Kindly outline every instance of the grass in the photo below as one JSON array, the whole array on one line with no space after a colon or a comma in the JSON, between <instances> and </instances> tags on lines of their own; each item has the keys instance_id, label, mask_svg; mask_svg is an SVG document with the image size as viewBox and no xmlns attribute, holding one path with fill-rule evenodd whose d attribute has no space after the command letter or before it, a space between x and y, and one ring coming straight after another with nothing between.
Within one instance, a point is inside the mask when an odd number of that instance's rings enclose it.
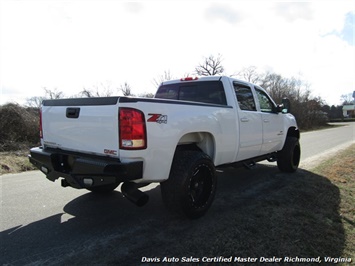
<instances>
[{"instance_id":1,"label":"grass","mask_svg":"<svg viewBox=\"0 0 355 266\"><path fill-rule=\"evenodd\" d=\"M12 173L16 173L30 170L34 170L36 169L29 161L27 155L29 154L29 150L25 149L25 150L6 152L0 152L0 175L5 174Z\"/></svg>"},{"instance_id":2,"label":"grass","mask_svg":"<svg viewBox=\"0 0 355 266\"><path fill-rule=\"evenodd\" d=\"M333 124L327 123L327 124L319 126L314 126L310 128L306 129L300 128L301 132L305 132L316 131L328 129L339 127L345 126L343 125Z\"/></svg>"},{"instance_id":3,"label":"grass","mask_svg":"<svg viewBox=\"0 0 355 266\"><path fill-rule=\"evenodd\" d=\"M315 168L315 172L328 178L333 184L339 188L340 196L340 202L338 211L340 216L341 222L344 228L345 234L345 244L343 254L343 256L352 257L355 261L355 166L355 145L353 145L345 151L338 153L338 154Z\"/></svg>"}]
</instances>

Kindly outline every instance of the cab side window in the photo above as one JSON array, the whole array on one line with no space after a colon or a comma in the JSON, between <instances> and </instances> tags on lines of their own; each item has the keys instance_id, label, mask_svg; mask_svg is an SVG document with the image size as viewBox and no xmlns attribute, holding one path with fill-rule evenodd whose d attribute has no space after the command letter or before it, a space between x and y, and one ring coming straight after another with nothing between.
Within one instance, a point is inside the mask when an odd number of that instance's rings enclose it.
<instances>
[{"instance_id":1,"label":"cab side window","mask_svg":"<svg viewBox=\"0 0 355 266\"><path fill-rule=\"evenodd\" d=\"M274 109L275 107L273 103L264 91L261 90L256 88L256 93L259 101L261 112L274 112Z\"/></svg>"},{"instance_id":2,"label":"cab side window","mask_svg":"<svg viewBox=\"0 0 355 266\"><path fill-rule=\"evenodd\" d=\"M256 111L256 107L254 99L253 94L250 87L245 85L234 82L233 84L238 103L241 110L250 111Z\"/></svg>"}]
</instances>

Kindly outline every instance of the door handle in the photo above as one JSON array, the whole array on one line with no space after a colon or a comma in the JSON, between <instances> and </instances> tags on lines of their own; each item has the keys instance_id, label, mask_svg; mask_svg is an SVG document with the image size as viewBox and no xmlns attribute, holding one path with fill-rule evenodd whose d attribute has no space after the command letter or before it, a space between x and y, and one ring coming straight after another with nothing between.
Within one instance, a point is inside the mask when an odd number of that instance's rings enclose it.
<instances>
[{"instance_id":1,"label":"door handle","mask_svg":"<svg viewBox=\"0 0 355 266\"><path fill-rule=\"evenodd\" d=\"M266 123L269 123L271 121L267 119L262 120Z\"/></svg>"},{"instance_id":2,"label":"door handle","mask_svg":"<svg viewBox=\"0 0 355 266\"><path fill-rule=\"evenodd\" d=\"M242 123L243 122L249 122L249 119L246 117L244 117L240 119Z\"/></svg>"}]
</instances>

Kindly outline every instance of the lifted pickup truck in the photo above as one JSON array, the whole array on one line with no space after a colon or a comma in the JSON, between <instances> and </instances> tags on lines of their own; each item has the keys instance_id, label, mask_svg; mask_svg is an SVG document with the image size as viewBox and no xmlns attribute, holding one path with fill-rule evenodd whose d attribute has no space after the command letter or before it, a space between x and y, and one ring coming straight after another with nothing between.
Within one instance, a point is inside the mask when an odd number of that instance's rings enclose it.
<instances>
[{"instance_id":1,"label":"lifted pickup truck","mask_svg":"<svg viewBox=\"0 0 355 266\"><path fill-rule=\"evenodd\" d=\"M61 178L62 187L84 188L97 193L111 192L122 182L121 191L127 198L142 207L148 200L148 196L138 189L153 182L160 183L163 200L168 208L192 218L202 217L210 207L215 195L217 186L216 167L243 165L249 167L261 160L276 161L280 171L293 172L297 170L301 154L299 141L300 135L294 116L289 113L289 103L286 99L283 104L277 105L262 87L226 76L210 76L212 77L188 78L164 82L159 87L154 99L146 98L113 97L47 100L43 101L40 123L41 147L31 149L29 159L37 167L52 181Z\"/></svg>"}]
</instances>

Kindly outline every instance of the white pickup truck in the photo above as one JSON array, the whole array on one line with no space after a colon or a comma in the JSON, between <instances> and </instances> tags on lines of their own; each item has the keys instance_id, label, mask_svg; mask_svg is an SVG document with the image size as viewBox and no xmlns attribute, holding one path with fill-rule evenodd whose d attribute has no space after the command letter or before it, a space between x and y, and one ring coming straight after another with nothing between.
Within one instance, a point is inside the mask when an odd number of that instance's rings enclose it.
<instances>
[{"instance_id":1,"label":"white pickup truck","mask_svg":"<svg viewBox=\"0 0 355 266\"><path fill-rule=\"evenodd\" d=\"M280 171L293 172L297 170L301 153L299 141L300 135L294 116L289 113L289 101L285 100L282 105L276 105L263 88L253 84L225 76L210 76L212 77L189 78L164 82L160 86L154 99L146 98L112 97L47 100L43 101L40 123L41 146L30 150L29 160L44 173L49 180L54 181L59 178L63 187L84 188L97 193L111 192L122 182L121 190L125 197L142 207L148 200L148 196L138 188L155 182L160 183L163 201L168 208L192 218L202 217L210 207L215 196L217 184L216 167L233 166L243 166L250 167L260 160L276 161Z\"/></svg>"}]
</instances>

